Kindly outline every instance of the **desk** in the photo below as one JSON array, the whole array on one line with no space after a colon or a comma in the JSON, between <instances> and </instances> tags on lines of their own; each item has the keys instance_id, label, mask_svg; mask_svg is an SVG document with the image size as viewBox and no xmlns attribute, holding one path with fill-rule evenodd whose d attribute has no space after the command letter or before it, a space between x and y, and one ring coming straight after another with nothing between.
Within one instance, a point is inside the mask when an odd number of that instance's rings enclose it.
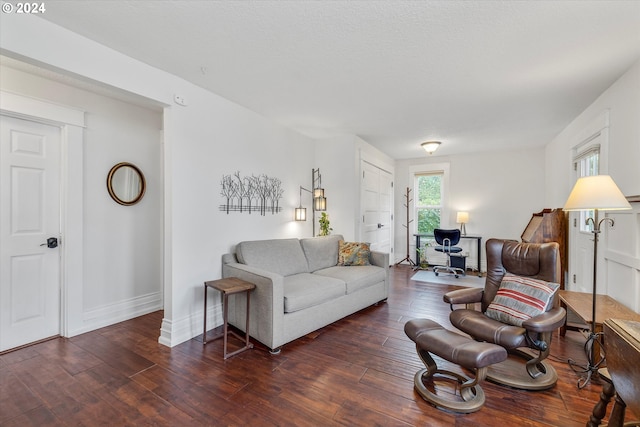
<instances>
[{"instance_id":1,"label":"desk","mask_svg":"<svg viewBox=\"0 0 640 427\"><path fill-rule=\"evenodd\" d=\"M463 235L460 239L473 239L477 240L477 268L478 276L481 276L481 246L482 237L480 236ZM433 234L414 234L416 241L416 257L415 261L418 266L420 265L419 253L418 253L417 249L421 247L421 238L423 237L434 238Z\"/></svg>"}]
</instances>

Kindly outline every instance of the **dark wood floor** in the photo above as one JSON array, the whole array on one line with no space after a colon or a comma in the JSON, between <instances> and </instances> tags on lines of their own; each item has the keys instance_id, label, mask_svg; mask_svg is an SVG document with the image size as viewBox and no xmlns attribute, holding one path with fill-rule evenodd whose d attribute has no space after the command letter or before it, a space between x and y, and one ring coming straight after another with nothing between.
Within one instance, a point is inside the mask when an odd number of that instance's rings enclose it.
<instances>
[{"instance_id":1,"label":"dark wood floor","mask_svg":"<svg viewBox=\"0 0 640 427\"><path fill-rule=\"evenodd\" d=\"M523 392L483 382L487 403L478 413L458 415L438 410L425 403L413 389L413 376L421 366L413 344L403 333L404 323L411 318L428 317L450 327L448 320L449 307L442 302L442 293L457 287L410 281L411 269L401 266L392 268L392 285L388 303L366 309L285 346L281 354L274 357L261 346L223 362L221 340L202 346L199 337L170 349L157 343L162 314L158 312L69 339L55 339L0 356L0 426L96 425L122 426L155 425L180 426L200 425L359 426L584 426L601 391L601 384L591 384L581 391L576 388L577 375L565 364L568 357L583 361L581 333L569 331L564 338L554 337L551 360L561 377L556 387L547 391Z\"/></svg>"}]
</instances>

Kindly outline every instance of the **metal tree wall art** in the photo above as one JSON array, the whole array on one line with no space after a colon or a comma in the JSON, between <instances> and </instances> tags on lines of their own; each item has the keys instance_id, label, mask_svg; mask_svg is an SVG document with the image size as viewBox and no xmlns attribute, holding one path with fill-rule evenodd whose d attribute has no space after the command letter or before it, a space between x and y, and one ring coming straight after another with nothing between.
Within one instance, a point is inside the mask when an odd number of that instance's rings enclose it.
<instances>
[{"instance_id":1,"label":"metal tree wall art","mask_svg":"<svg viewBox=\"0 0 640 427\"><path fill-rule=\"evenodd\" d=\"M225 199L225 203L218 208L228 214L231 212L246 212L250 214L253 212L259 212L263 217L268 211L272 214L279 213L282 209L279 205L279 200L281 199L284 192L281 181L277 178L268 176L264 174L256 176L254 175L242 177L238 170L232 175L223 175L221 182L221 196Z\"/></svg>"}]
</instances>

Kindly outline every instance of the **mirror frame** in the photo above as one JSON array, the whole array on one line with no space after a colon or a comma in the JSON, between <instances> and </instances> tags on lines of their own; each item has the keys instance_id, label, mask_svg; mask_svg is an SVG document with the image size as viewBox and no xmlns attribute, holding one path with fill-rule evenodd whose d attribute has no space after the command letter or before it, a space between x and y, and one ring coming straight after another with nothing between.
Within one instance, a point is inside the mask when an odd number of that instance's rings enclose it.
<instances>
[{"instance_id":1,"label":"mirror frame","mask_svg":"<svg viewBox=\"0 0 640 427\"><path fill-rule=\"evenodd\" d=\"M124 162L120 162L112 167L109 172L107 178L107 187L109 194L114 201L121 205L128 206L134 205L140 201L143 197L145 193L146 189L146 181L144 175L140 169L132 163ZM134 170L137 174L140 180L141 184L139 194L133 200L127 201L120 199L115 192L113 186L113 179L116 172L120 169L126 167L128 167Z\"/></svg>"}]
</instances>

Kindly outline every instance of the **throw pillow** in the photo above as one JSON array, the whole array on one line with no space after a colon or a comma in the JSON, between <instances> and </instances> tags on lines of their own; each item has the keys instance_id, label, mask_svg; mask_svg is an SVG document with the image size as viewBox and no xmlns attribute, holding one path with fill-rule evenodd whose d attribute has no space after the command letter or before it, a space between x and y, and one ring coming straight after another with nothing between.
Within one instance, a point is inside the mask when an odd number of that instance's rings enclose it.
<instances>
[{"instance_id":1,"label":"throw pillow","mask_svg":"<svg viewBox=\"0 0 640 427\"><path fill-rule=\"evenodd\" d=\"M346 242L340 239L339 244L338 265L343 266L355 266L370 265L369 259L370 253L370 247L368 243L356 242Z\"/></svg>"},{"instance_id":2,"label":"throw pillow","mask_svg":"<svg viewBox=\"0 0 640 427\"><path fill-rule=\"evenodd\" d=\"M551 304L553 304L554 295L560 286L558 283L548 282L542 280L512 275L505 275L502 280L499 288L493 300L488 307L485 314L489 317L502 322L517 326L521 326L524 321L543 313L547 311Z\"/></svg>"}]
</instances>

